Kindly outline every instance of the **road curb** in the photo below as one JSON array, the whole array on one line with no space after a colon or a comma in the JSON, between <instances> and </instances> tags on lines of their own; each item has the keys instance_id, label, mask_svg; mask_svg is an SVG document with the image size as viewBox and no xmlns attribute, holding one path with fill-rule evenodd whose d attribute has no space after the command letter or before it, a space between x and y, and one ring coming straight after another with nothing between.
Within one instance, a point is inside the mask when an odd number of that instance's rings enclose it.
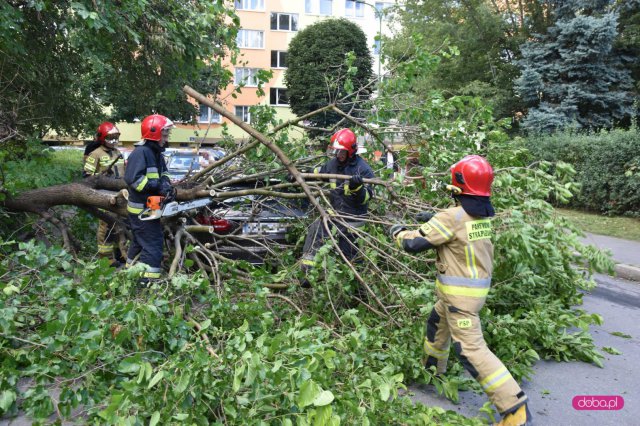
<instances>
[{"instance_id":1,"label":"road curb","mask_svg":"<svg viewBox=\"0 0 640 426\"><path fill-rule=\"evenodd\" d=\"M619 263L614 266L615 272L617 277L633 281L640 282L640 267L629 265Z\"/></svg>"}]
</instances>

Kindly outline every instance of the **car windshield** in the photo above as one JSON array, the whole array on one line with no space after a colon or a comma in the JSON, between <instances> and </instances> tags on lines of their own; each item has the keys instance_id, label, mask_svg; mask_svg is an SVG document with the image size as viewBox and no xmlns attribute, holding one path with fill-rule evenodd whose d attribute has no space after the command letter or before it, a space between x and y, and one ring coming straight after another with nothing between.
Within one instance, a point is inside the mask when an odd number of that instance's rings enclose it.
<instances>
[{"instance_id":1,"label":"car windshield","mask_svg":"<svg viewBox=\"0 0 640 426\"><path fill-rule=\"evenodd\" d=\"M198 160L198 156L192 155L176 155L174 154L171 158L169 162L168 169L195 170L200 170L200 164Z\"/></svg>"}]
</instances>

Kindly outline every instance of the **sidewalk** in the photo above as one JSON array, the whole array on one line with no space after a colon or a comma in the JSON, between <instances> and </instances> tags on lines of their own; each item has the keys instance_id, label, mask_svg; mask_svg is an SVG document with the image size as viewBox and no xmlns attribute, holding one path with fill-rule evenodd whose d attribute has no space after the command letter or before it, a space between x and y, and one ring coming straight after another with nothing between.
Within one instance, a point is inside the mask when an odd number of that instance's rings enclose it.
<instances>
[{"instance_id":1,"label":"sidewalk","mask_svg":"<svg viewBox=\"0 0 640 426\"><path fill-rule=\"evenodd\" d=\"M602 250L608 250L612 253L612 258L616 264L615 268L616 276L625 279L640 282L640 242L626 240L618 238L586 233L586 237L582 239L583 244L593 245Z\"/></svg>"}]
</instances>

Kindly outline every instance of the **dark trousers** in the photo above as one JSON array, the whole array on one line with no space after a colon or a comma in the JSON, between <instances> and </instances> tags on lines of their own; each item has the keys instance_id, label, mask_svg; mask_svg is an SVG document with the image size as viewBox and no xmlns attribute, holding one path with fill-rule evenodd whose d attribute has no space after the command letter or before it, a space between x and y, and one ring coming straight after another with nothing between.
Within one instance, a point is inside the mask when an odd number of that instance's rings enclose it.
<instances>
[{"instance_id":1,"label":"dark trousers","mask_svg":"<svg viewBox=\"0 0 640 426\"><path fill-rule=\"evenodd\" d=\"M313 260L318 250L322 247L329 236L326 231L321 219L317 219L309 227L303 248L303 255L302 257L303 269L306 269L314 264ZM330 224L330 229L337 228L335 236L340 250L348 260L352 260L358 253L358 249L355 243L357 237L350 229L360 227L364 225L364 221L345 221L347 225L339 222Z\"/></svg>"},{"instance_id":2,"label":"dark trousers","mask_svg":"<svg viewBox=\"0 0 640 426\"><path fill-rule=\"evenodd\" d=\"M129 213L129 220L133 237L127 254L128 262L131 262L140 253L139 262L143 263L154 269L159 270L163 256L163 246L164 240L162 224L160 220L141 221L137 215Z\"/></svg>"}]
</instances>

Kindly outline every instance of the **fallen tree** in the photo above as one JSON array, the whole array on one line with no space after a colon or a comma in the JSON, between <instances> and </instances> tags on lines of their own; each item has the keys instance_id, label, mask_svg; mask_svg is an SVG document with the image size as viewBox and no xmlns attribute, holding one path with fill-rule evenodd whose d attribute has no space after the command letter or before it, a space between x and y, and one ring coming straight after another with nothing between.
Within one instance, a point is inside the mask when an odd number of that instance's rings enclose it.
<instances>
[{"instance_id":1,"label":"fallen tree","mask_svg":"<svg viewBox=\"0 0 640 426\"><path fill-rule=\"evenodd\" d=\"M434 384L450 398L456 398L458 388L478 386L460 375L461 367L453 361L449 375L437 378L420 364L424 317L433 304L434 255L415 256L399 251L386 233L389 224L403 222L415 226L414 213L444 207L451 201L438 182L447 179L447 166L467 153L481 152L489 157L496 169L493 200L496 207L496 266L487 309L482 312L488 342L517 378L528 377L538 357L562 360L579 359L599 364L601 359L591 342L587 326L602 319L571 307L580 303L580 289L590 289L589 272L609 266L604 257L579 243L575 229L555 213L545 198L570 196L571 168L551 168L545 163L529 163L525 150L497 133L485 140L478 137L479 123L464 122L462 111L450 126L441 125L428 136L410 123L402 130L407 147L400 154L400 162L421 161L421 175L404 181L382 167L380 178L367 181L378 189L365 227L357 229L359 251L358 262L349 262L338 249L334 233L316 256L318 266L311 271L312 290L298 287L300 246L310 220L318 215L326 227L345 218L329 214L324 181L345 177L302 172L321 161L317 156L309 160L282 134L295 123L266 123L270 131L261 132L239 121L251 139L214 164L178 183L178 199L264 197L254 202L291 197L306 199L314 208L292 230L293 239L288 245L269 247L277 263L260 267L227 259L216 250L216 241L237 241L238 236L213 235L214 243L201 243L200 234L211 230L189 217L165 219L168 277L147 288L136 287L137 268L121 271L30 242L3 242L0 274L7 280L1 296L0 340L8 368L1 384L4 411L24 406L33 418L42 418L57 410L59 418L82 417L113 424L134 417L156 422L231 423L264 422L336 424L392 423L401 417L415 423L479 424L479 420L467 420L396 397L406 382L417 380ZM102 209L116 220L125 216L122 183L97 177L86 181L23 192L3 200L3 208L39 214L56 225L68 247L74 244L59 206L74 205L99 215ZM344 126L350 123L376 135L381 150L389 150L395 123L375 128L346 114ZM233 121L224 108L185 87L191 96ZM28 393L19 390L15 384L26 376L35 380ZM53 401L46 392L53 387L62 388L60 399ZM251 189L235 190L237 183L253 183Z\"/></svg>"}]
</instances>

